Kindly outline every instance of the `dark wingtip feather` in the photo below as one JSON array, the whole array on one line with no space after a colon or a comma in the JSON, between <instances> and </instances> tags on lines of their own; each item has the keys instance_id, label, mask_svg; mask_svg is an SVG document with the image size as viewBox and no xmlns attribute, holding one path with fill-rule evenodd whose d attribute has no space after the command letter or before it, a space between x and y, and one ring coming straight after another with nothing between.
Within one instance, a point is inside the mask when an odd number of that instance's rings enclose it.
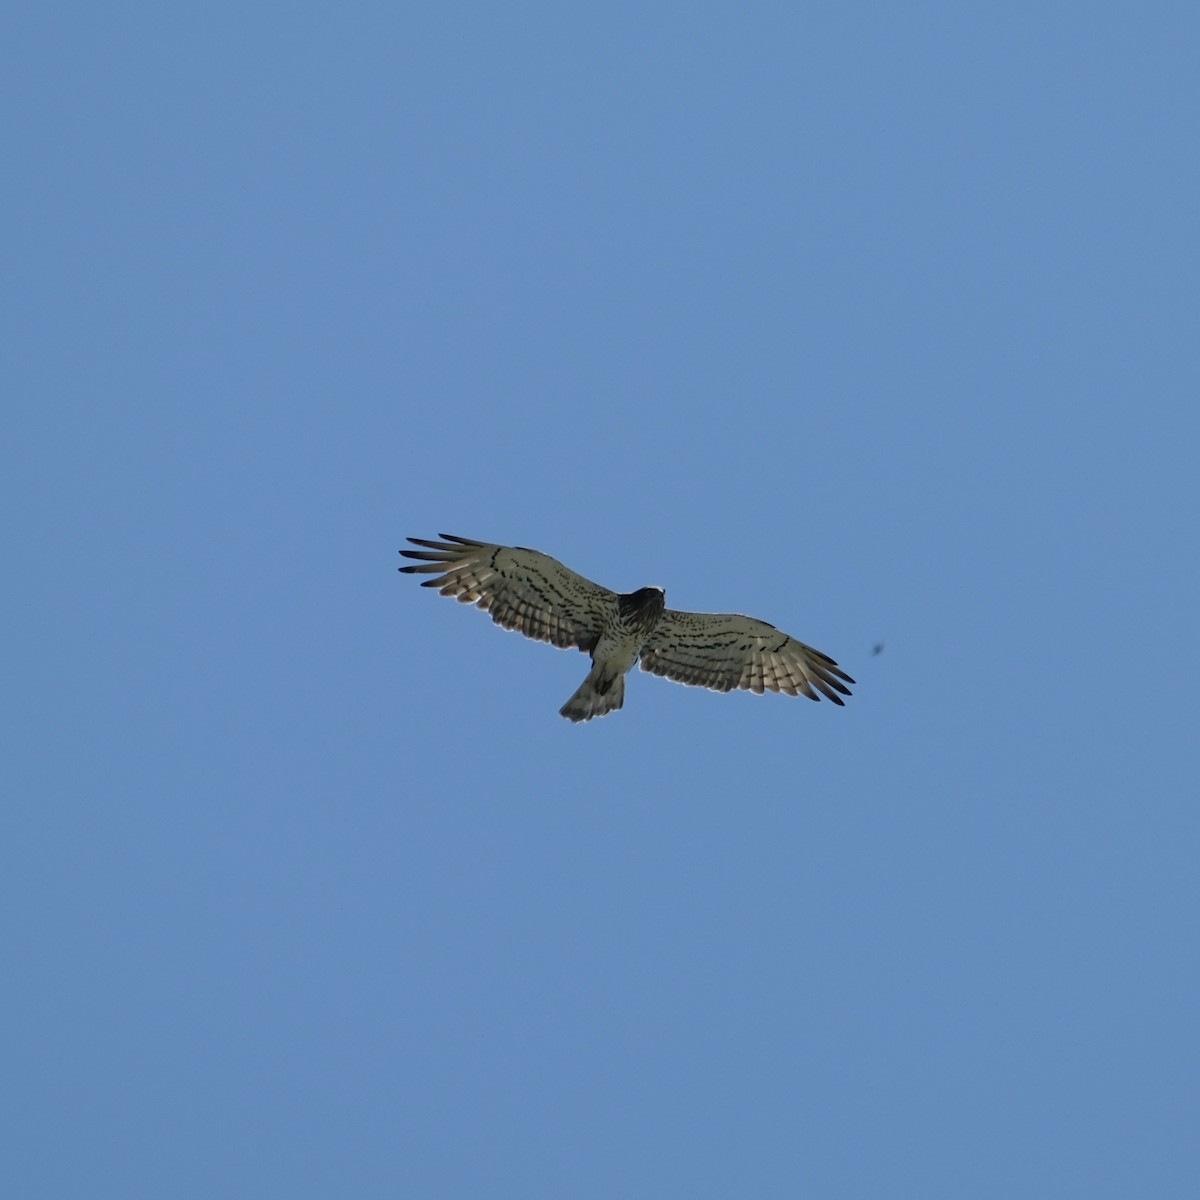
<instances>
[{"instance_id":1,"label":"dark wingtip feather","mask_svg":"<svg viewBox=\"0 0 1200 1200\"><path fill-rule=\"evenodd\" d=\"M840 668L835 660L817 651L818 656L822 661L820 665L825 668L829 675L835 676L849 684L853 684L857 682ZM845 694L851 694L834 681L834 686Z\"/></svg>"}]
</instances>

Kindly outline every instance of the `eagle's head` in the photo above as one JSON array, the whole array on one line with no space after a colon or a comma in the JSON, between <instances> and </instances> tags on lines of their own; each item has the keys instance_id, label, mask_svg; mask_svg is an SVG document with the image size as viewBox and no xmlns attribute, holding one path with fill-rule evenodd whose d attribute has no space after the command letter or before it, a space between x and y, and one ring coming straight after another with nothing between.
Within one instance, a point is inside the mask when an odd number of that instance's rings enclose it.
<instances>
[{"instance_id":1,"label":"eagle's head","mask_svg":"<svg viewBox=\"0 0 1200 1200\"><path fill-rule=\"evenodd\" d=\"M631 593L618 595L618 607L622 621L628 627L642 629L648 633L659 620L665 607L665 592L663 588L655 586L648 586Z\"/></svg>"}]
</instances>

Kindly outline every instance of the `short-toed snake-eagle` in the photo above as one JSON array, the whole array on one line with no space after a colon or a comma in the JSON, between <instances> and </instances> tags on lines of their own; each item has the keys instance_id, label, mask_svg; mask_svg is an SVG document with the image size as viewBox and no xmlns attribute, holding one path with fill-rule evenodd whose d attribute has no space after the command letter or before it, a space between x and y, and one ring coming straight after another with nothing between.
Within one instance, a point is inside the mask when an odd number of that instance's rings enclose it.
<instances>
[{"instance_id":1,"label":"short-toed snake-eagle","mask_svg":"<svg viewBox=\"0 0 1200 1200\"><path fill-rule=\"evenodd\" d=\"M725 692L735 689L782 692L818 700L821 695L841 706L853 680L832 659L762 621L742 615L682 612L666 608L663 589L649 586L630 593L618 593L591 582L549 556L527 548L503 546L442 534L442 542L410 537L408 541L425 549L400 551L420 563L399 568L406 573L438 575L422 584L489 612L498 625L562 648L577 648L590 654L593 666L582 685L559 712L576 723L622 708L626 674L639 659L643 670L683 683Z\"/></svg>"}]
</instances>

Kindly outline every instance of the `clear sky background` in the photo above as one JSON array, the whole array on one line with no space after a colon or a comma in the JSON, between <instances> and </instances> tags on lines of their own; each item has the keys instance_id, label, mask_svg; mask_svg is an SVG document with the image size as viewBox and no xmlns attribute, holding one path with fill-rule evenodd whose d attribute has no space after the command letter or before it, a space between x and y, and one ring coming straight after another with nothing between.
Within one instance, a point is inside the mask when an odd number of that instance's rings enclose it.
<instances>
[{"instance_id":1,"label":"clear sky background","mask_svg":"<svg viewBox=\"0 0 1200 1200\"><path fill-rule=\"evenodd\" d=\"M3 1006L0 1192L11 1197L1189 1197L1200 1195L1200 829L1197 751L1200 248L1200 16L1194 3L1039 3L1023 4L8 5L2 24L4 739L0 846ZM689 689L635 672L620 714L576 728L556 714L586 672L586 657L525 641L396 573L403 537L446 532L532 546L619 590L660 583L674 606L756 614L833 655L859 682L848 706Z\"/></svg>"}]
</instances>

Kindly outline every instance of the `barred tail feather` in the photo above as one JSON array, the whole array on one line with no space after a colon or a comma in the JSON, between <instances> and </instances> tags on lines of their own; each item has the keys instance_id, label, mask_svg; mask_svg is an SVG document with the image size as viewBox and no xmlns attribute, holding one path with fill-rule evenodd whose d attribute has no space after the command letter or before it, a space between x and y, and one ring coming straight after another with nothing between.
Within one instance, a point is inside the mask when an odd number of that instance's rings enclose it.
<instances>
[{"instance_id":1,"label":"barred tail feather","mask_svg":"<svg viewBox=\"0 0 1200 1200\"><path fill-rule=\"evenodd\" d=\"M595 665L580 687L560 710L560 715L573 722L581 722L605 715L622 707L625 689L625 675L604 670L600 665Z\"/></svg>"}]
</instances>

